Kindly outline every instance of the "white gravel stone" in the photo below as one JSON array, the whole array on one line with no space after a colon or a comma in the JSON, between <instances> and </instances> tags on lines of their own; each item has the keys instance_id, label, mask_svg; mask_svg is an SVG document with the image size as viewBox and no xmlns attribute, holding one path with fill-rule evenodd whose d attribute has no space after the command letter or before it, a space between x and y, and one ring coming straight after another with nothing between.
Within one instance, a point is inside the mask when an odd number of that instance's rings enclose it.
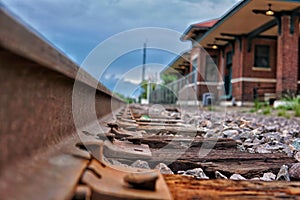
<instances>
[{"instance_id":1,"label":"white gravel stone","mask_svg":"<svg viewBox=\"0 0 300 200\"><path fill-rule=\"evenodd\" d=\"M240 133L236 130L225 130L227 131L223 131L223 135L227 137L227 138L231 138L239 134Z\"/></svg>"},{"instance_id":2,"label":"white gravel stone","mask_svg":"<svg viewBox=\"0 0 300 200\"><path fill-rule=\"evenodd\" d=\"M276 175L270 172L266 173L264 173L263 177L260 178L260 180L265 181L274 181L276 179Z\"/></svg>"},{"instance_id":3,"label":"white gravel stone","mask_svg":"<svg viewBox=\"0 0 300 200\"><path fill-rule=\"evenodd\" d=\"M248 180L239 174L234 174L230 176L230 179L233 180Z\"/></svg>"},{"instance_id":4,"label":"white gravel stone","mask_svg":"<svg viewBox=\"0 0 300 200\"><path fill-rule=\"evenodd\" d=\"M135 161L135 162L131 164L131 167L138 168L150 169L148 162L140 160L139 160Z\"/></svg>"},{"instance_id":5,"label":"white gravel stone","mask_svg":"<svg viewBox=\"0 0 300 200\"><path fill-rule=\"evenodd\" d=\"M280 170L277 175L276 180L283 180L281 179L288 181L290 181L290 179L288 171L288 167L287 165L283 165L280 169Z\"/></svg>"},{"instance_id":6,"label":"white gravel stone","mask_svg":"<svg viewBox=\"0 0 300 200\"><path fill-rule=\"evenodd\" d=\"M219 171L215 171L215 178L218 179L229 179L224 175L219 172Z\"/></svg>"},{"instance_id":7,"label":"white gravel stone","mask_svg":"<svg viewBox=\"0 0 300 200\"><path fill-rule=\"evenodd\" d=\"M256 152L259 153L272 153L272 152L263 147L260 146L256 148Z\"/></svg>"},{"instance_id":8,"label":"white gravel stone","mask_svg":"<svg viewBox=\"0 0 300 200\"><path fill-rule=\"evenodd\" d=\"M159 163L159 164L155 166L155 169L161 170L159 171L163 174L174 174L170 168L165 164L163 163Z\"/></svg>"},{"instance_id":9,"label":"white gravel stone","mask_svg":"<svg viewBox=\"0 0 300 200\"><path fill-rule=\"evenodd\" d=\"M122 163L117 160L113 159L109 159L109 160L112 165L126 167L130 167L127 165Z\"/></svg>"},{"instance_id":10,"label":"white gravel stone","mask_svg":"<svg viewBox=\"0 0 300 200\"><path fill-rule=\"evenodd\" d=\"M193 169L185 171L185 173L183 173L183 175L192 176L197 179L209 179L208 175L207 177L206 175L202 169L200 168L197 168Z\"/></svg>"}]
</instances>

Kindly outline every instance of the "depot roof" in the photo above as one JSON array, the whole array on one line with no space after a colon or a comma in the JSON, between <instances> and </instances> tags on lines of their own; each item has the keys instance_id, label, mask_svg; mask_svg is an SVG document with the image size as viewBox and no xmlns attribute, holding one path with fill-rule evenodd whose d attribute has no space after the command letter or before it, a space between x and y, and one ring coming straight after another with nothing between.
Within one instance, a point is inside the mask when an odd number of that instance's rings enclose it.
<instances>
[{"instance_id":1,"label":"depot roof","mask_svg":"<svg viewBox=\"0 0 300 200\"><path fill-rule=\"evenodd\" d=\"M256 14L252 11L255 9L262 10L268 10L268 4L272 3L272 10L279 12L283 12L290 11L299 13L300 7L300 2L293 0L269 0L265 1L259 0L244 0L236 5L230 10L208 30L204 34L200 34L195 38L200 45L206 48L208 48L211 44L215 43L219 45L224 45L229 42L225 39L231 40L235 36L227 36L230 35L251 35L274 36L278 36L278 26L276 20L274 16L267 16L263 14ZM216 38L224 38L224 40L216 40Z\"/></svg>"}]
</instances>

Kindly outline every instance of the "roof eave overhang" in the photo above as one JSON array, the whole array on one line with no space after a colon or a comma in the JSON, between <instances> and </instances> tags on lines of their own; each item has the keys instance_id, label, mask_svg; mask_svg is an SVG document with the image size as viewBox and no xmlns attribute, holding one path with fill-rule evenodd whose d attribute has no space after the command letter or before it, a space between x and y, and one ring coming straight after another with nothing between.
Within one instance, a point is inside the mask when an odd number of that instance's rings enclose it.
<instances>
[{"instance_id":1,"label":"roof eave overhang","mask_svg":"<svg viewBox=\"0 0 300 200\"><path fill-rule=\"evenodd\" d=\"M274 25L275 18L261 14L256 14L252 11L255 9L260 9L262 10L267 8L268 3L272 3L272 8L276 11L284 13L287 11L290 12L298 9L300 5L300 2L290 2L278 0L270 0L266 1L254 0L246 0L241 2L234 7L228 12L212 27L205 33L201 36L195 39L197 44L207 49L212 43L216 43L221 46L225 46L230 43L225 39L236 39L235 35L236 36L246 36L248 37L251 33L251 37L256 36L271 36L273 37L278 35L278 26L276 22ZM226 36L221 33L227 33L232 34L232 36L228 35ZM222 38L225 40L216 40L216 38Z\"/></svg>"},{"instance_id":2,"label":"roof eave overhang","mask_svg":"<svg viewBox=\"0 0 300 200\"><path fill-rule=\"evenodd\" d=\"M190 25L188 29L184 32L180 38L181 41L192 40L193 40L192 35L193 35L195 31L201 30L204 31L208 31L210 27L201 27L193 25Z\"/></svg>"},{"instance_id":3,"label":"roof eave overhang","mask_svg":"<svg viewBox=\"0 0 300 200\"><path fill-rule=\"evenodd\" d=\"M242 7L246 6L251 0L245 0L241 2L230 10L222 17L221 17L219 21L214 24L215 25L211 27L210 30L208 30L205 34L198 38L196 38L196 42L199 43L201 43L202 40L214 30L220 26L222 24L229 18L234 14L239 11Z\"/></svg>"}]
</instances>

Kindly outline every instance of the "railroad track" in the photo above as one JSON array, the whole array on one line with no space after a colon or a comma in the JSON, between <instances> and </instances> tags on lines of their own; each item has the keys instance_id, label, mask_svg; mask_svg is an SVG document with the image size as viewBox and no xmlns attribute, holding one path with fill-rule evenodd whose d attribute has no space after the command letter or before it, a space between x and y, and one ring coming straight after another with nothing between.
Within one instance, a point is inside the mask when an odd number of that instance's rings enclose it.
<instances>
[{"instance_id":1,"label":"railroad track","mask_svg":"<svg viewBox=\"0 0 300 200\"><path fill-rule=\"evenodd\" d=\"M78 78L78 66L72 62L1 7L0 12L0 75L2 82L0 86L1 93L0 132L0 199L237 199L263 198L267 199L300 198L300 183L295 181L290 182L236 181L215 179L215 171L219 171L228 176L234 173L242 174L247 178L269 171L277 173L282 164L291 163L295 161L283 154L250 154L237 151L237 142L230 139L204 139L196 126L186 124L181 117L181 110L175 107L168 107L164 110L171 115L161 115L158 111L150 114L144 105L127 106L119 99L115 97L104 87L89 75L85 72ZM201 180L176 174L162 175L158 170L132 168L126 167L137 160L146 160L151 169L159 163L167 163L173 172L201 167L211 180ZM74 123L74 111L72 107L72 93L75 80L79 81L82 94L87 97L96 96L96 102L88 109L78 112L83 119L78 127ZM200 147L212 148L206 157L199 156ZM94 110L98 119L89 118L89 110ZM178 133L184 136L177 138ZM114 117L111 113L117 113Z\"/></svg>"}]
</instances>

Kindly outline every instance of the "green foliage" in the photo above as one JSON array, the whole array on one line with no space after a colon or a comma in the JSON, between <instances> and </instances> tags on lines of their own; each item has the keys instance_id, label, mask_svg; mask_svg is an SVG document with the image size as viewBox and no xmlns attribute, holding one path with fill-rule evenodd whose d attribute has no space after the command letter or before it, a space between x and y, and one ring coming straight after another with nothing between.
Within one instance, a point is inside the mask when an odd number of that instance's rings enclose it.
<instances>
[{"instance_id":1,"label":"green foliage","mask_svg":"<svg viewBox=\"0 0 300 200\"><path fill-rule=\"evenodd\" d=\"M278 116L281 116L289 118L290 117L287 113L286 115L286 111L290 110L294 112L294 116L296 117L300 117L300 98L293 95L287 95L282 98L282 101L284 101L284 105L279 106L276 108L278 111Z\"/></svg>"},{"instance_id":2,"label":"green foliage","mask_svg":"<svg viewBox=\"0 0 300 200\"><path fill-rule=\"evenodd\" d=\"M285 117L286 115L286 110L284 109L278 109L278 111L277 115L281 117Z\"/></svg>"},{"instance_id":3,"label":"green foliage","mask_svg":"<svg viewBox=\"0 0 300 200\"><path fill-rule=\"evenodd\" d=\"M178 79L176 75L162 75L161 78L163 81L163 85L166 85L177 80Z\"/></svg>"},{"instance_id":4,"label":"green foliage","mask_svg":"<svg viewBox=\"0 0 300 200\"><path fill-rule=\"evenodd\" d=\"M285 107L287 106L279 105L281 106L277 106L276 109L277 110L281 111L282 110L286 110L284 111L289 110Z\"/></svg>"},{"instance_id":5,"label":"green foliage","mask_svg":"<svg viewBox=\"0 0 300 200\"><path fill-rule=\"evenodd\" d=\"M253 107L250 111L251 113L255 113L259 111L262 111L262 114L267 115L271 114L272 110L272 109L269 104L268 102L260 102L260 101L256 99L254 102L254 109Z\"/></svg>"},{"instance_id":6,"label":"green foliage","mask_svg":"<svg viewBox=\"0 0 300 200\"><path fill-rule=\"evenodd\" d=\"M260 100L255 99L254 104L254 108L257 110L261 109L261 108L263 104L260 102L258 101Z\"/></svg>"},{"instance_id":7,"label":"green foliage","mask_svg":"<svg viewBox=\"0 0 300 200\"><path fill-rule=\"evenodd\" d=\"M211 105L206 108L210 111L216 111L216 109L212 106Z\"/></svg>"},{"instance_id":8,"label":"green foliage","mask_svg":"<svg viewBox=\"0 0 300 200\"><path fill-rule=\"evenodd\" d=\"M254 113L258 111L254 108L253 107L250 111L250 113Z\"/></svg>"},{"instance_id":9,"label":"green foliage","mask_svg":"<svg viewBox=\"0 0 300 200\"><path fill-rule=\"evenodd\" d=\"M282 117L288 118L289 120L290 116L287 112L286 109L276 109L278 110L277 115L277 116Z\"/></svg>"},{"instance_id":10,"label":"green foliage","mask_svg":"<svg viewBox=\"0 0 300 200\"><path fill-rule=\"evenodd\" d=\"M141 84L141 86L143 90L142 95L141 93L140 98L145 99L147 99L147 88L149 83L147 82L149 81L144 80ZM156 86L156 84L154 83L150 83L150 90L153 91L155 90Z\"/></svg>"},{"instance_id":11,"label":"green foliage","mask_svg":"<svg viewBox=\"0 0 300 200\"><path fill-rule=\"evenodd\" d=\"M290 102L295 100L295 96L291 95L284 95L282 98L283 101L287 101Z\"/></svg>"},{"instance_id":12,"label":"green foliage","mask_svg":"<svg viewBox=\"0 0 300 200\"><path fill-rule=\"evenodd\" d=\"M148 83L145 79L141 84L141 88L143 89L142 95L141 93L140 98L145 99L147 98L147 87Z\"/></svg>"},{"instance_id":13,"label":"green foliage","mask_svg":"<svg viewBox=\"0 0 300 200\"><path fill-rule=\"evenodd\" d=\"M254 104L254 108L253 108L249 111L252 113L254 113L260 110L265 106L267 106L269 105L263 102L258 101L260 100L255 99Z\"/></svg>"},{"instance_id":14,"label":"green foliage","mask_svg":"<svg viewBox=\"0 0 300 200\"><path fill-rule=\"evenodd\" d=\"M285 103L285 105L280 106L280 108L284 107L284 109L289 110L296 110L294 109L298 106L296 105L299 104L299 98L295 97L296 96L285 95L282 99Z\"/></svg>"},{"instance_id":15,"label":"green foliage","mask_svg":"<svg viewBox=\"0 0 300 200\"><path fill-rule=\"evenodd\" d=\"M289 96L287 95L283 97L282 100L284 103L284 104L279 106L276 108L278 117L279 116L289 118L291 117L289 113L287 111L291 110L290 111L294 112L294 116L296 117L300 117L300 97L292 96L291 95ZM250 112L254 113L260 110L261 110L262 114L267 115L271 114L272 112L272 108L266 103L268 102L260 102L256 100L254 102L254 108L251 109Z\"/></svg>"},{"instance_id":16,"label":"green foliage","mask_svg":"<svg viewBox=\"0 0 300 200\"><path fill-rule=\"evenodd\" d=\"M271 108L268 104L265 108L264 106L262 113L265 115L267 115L271 114Z\"/></svg>"},{"instance_id":17,"label":"green foliage","mask_svg":"<svg viewBox=\"0 0 300 200\"><path fill-rule=\"evenodd\" d=\"M294 110L295 114L296 117L300 117L300 103L298 98L294 106Z\"/></svg>"},{"instance_id":18,"label":"green foliage","mask_svg":"<svg viewBox=\"0 0 300 200\"><path fill-rule=\"evenodd\" d=\"M116 95L128 104L135 103L136 100L135 99L130 97L126 97L122 94L118 93L113 93Z\"/></svg>"},{"instance_id":19,"label":"green foliage","mask_svg":"<svg viewBox=\"0 0 300 200\"><path fill-rule=\"evenodd\" d=\"M290 110L294 111L294 113L296 117L300 117L300 99L299 97L291 96L287 96L287 95L282 99L285 103L285 105L279 107L279 109L286 110Z\"/></svg>"}]
</instances>

